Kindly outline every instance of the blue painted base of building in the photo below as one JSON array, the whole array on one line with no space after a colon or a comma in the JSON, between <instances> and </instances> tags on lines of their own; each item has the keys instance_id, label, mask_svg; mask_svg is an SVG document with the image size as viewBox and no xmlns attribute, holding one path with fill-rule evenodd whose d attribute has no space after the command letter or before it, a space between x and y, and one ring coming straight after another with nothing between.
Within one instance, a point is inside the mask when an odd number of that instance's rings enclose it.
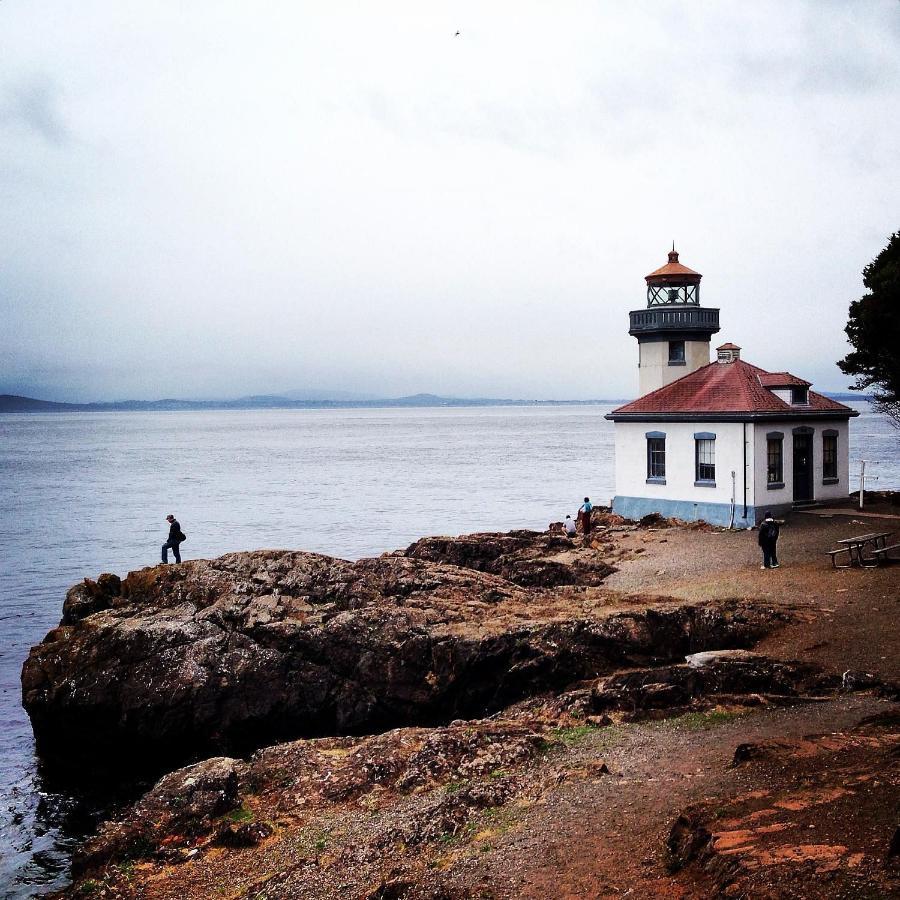
<instances>
[{"instance_id":1,"label":"blue painted base of building","mask_svg":"<svg viewBox=\"0 0 900 900\"><path fill-rule=\"evenodd\" d=\"M628 519L637 520L651 513L656 513L667 518L675 518L687 521L705 521L711 524L725 527L746 528L754 526L763 520L766 511L770 511L777 517L791 510L791 505L759 507L748 506L744 516L744 507L740 505L734 508L734 517L732 521L732 508L730 504L670 500L666 499L620 496L613 498L613 512Z\"/></svg>"}]
</instances>

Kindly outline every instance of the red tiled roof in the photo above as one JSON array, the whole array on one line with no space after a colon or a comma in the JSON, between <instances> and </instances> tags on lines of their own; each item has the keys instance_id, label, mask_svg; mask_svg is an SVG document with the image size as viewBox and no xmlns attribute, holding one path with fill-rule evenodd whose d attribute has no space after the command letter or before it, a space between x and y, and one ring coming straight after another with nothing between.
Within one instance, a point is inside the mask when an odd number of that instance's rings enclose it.
<instances>
[{"instance_id":1,"label":"red tiled roof","mask_svg":"<svg viewBox=\"0 0 900 900\"><path fill-rule=\"evenodd\" d=\"M761 378L772 374L741 360L728 363L713 362L667 385L614 410L609 418L626 417L639 418L643 415L700 415L719 414L763 416L767 414L798 416L828 413L851 416L858 415L851 408L812 391L808 392L809 403L802 406L793 406L780 398L761 384Z\"/></svg>"},{"instance_id":2,"label":"red tiled roof","mask_svg":"<svg viewBox=\"0 0 900 900\"><path fill-rule=\"evenodd\" d=\"M765 388L799 386L808 386L812 383L786 372L778 373L767 373L759 375L760 382Z\"/></svg>"},{"instance_id":3,"label":"red tiled roof","mask_svg":"<svg viewBox=\"0 0 900 900\"><path fill-rule=\"evenodd\" d=\"M716 348L718 350L740 350L741 348L737 345L731 342L727 342Z\"/></svg>"}]
</instances>

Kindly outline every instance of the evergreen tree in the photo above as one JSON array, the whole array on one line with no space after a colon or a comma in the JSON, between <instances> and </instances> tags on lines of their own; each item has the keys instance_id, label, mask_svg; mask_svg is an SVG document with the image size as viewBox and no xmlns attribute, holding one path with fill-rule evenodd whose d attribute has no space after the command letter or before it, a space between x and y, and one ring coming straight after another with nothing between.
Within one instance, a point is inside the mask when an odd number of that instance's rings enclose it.
<instances>
[{"instance_id":1,"label":"evergreen tree","mask_svg":"<svg viewBox=\"0 0 900 900\"><path fill-rule=\"evenodd\" d=\"M855 390L875 387L874 397L876 405L900 427L900 230L892 235L887 245L863 271L863 282L868 291L862 298L851 303L846 331L853 350L837 364L845 374L856 376Z\"/></svg>"}]
</instances>

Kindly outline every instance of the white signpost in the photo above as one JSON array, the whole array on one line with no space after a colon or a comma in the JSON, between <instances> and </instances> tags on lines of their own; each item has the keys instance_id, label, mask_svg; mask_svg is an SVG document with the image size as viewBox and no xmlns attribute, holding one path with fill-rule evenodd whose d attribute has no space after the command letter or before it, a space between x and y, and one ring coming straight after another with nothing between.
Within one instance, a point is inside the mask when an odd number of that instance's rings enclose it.
<instances>
[{"instance_id":1,"label":"white signpost","mask_svg":"<svg viewBox=\"0 0 900 900\"><path fill-rule=\"evenodd\" d=\"M870 481L877 481L879 477L870 475L867 476L865 472L866 466L866 460L860 460L860 473L859 478L860 482L859 493L859 511L863 510L864 504L865 483L867 479Z\"/></svg>"}]
</instances>

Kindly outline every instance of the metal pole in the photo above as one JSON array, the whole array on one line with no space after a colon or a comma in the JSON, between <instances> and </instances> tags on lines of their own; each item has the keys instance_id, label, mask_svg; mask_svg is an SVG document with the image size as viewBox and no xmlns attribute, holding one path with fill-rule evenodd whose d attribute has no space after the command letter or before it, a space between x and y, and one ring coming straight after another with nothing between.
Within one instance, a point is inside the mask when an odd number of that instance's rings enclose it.
<instances>
[{"instance_id":1,"label":"metal pole","mask_svg":"<svg viewBox=\"0 0 900 900\"><path fill-rule=\"evenodd\" d=\"M859 510L862 510L864 505L865 470L866 462L865 460L861 460L860 465L860 478L859 501Z\"/></svg>"},{"instance_id":2,"label":"metal pole","mask_svg":"<svg viewBox=\"0 0 900 900\"><path fill-rule=\"evenodd\" d=\"M747 424L745 421L742 426L743 430L743 517L746 523L748 510L747 509Z\"/></svg>"},{"instance_id":3,"label":"metal pole","mask_svg":"<svg viewBox=\"0 0 900 900\"><path fill-rule=\"evenodd\" d=\"M731 494L731 508L729 529L733 528L734 526L736 507L736 472L732 469L731 474L732 489Z\"/></svg>"}]
</instances>

